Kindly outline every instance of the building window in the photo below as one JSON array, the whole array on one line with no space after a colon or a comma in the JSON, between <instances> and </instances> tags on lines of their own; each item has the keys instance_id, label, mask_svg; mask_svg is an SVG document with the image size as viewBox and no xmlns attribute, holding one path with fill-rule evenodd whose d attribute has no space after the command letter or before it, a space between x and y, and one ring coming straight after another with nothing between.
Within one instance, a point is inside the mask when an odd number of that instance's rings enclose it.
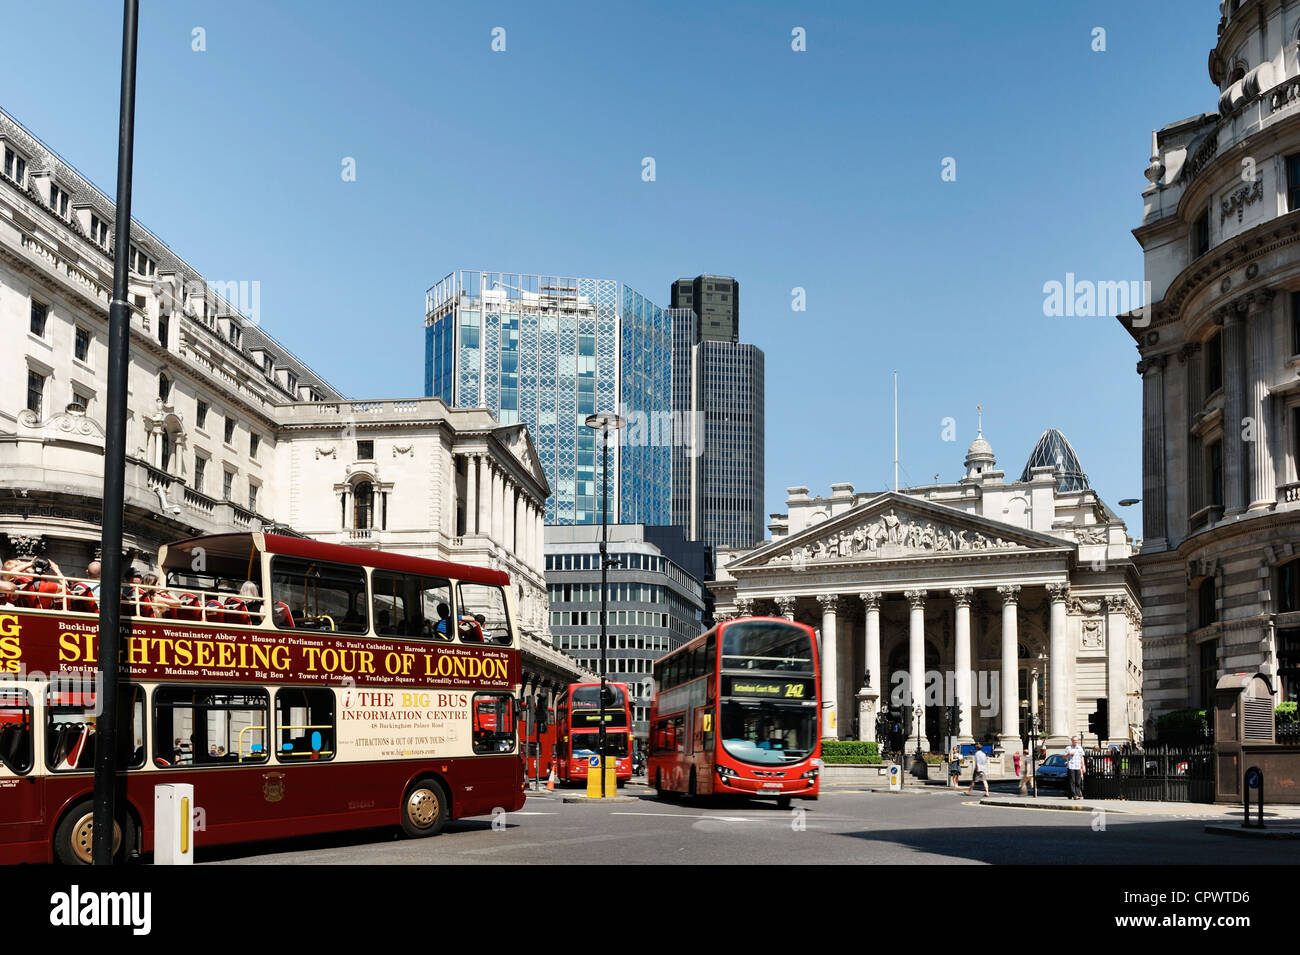
<instances>
[{"instance_id":1,"label":"building window","mask_svg":"<svg viewBox=\"0 0 1300 955\"><path fill-rule=\"evenodd\" d=\"M296 374L290 371L286 373L286 389L292 394L296 395L298 383L298 379Z\"/></svg>"},{"instance_id":2,"label":"building window","mask_svg":"<svg viewBox=\"0 0 1300 955\"><path fill-rule=\"evenodd\" d=\"M148 277L154 275L156 271L156 263L132 243L129 251L128 260L130 270L141 276Z\"/></svg>"},{"instance_id":3,"label":"building window","mask_svg":"<svg viewBox=\"0 0 1300 955\"><path fill-rule=\"evenodd\" d=\"M1300 698L1300 628L1280 629L1277 634L1278 648L1278 673L1282 698L1285 701L1295 701Z\"/></svg>"},{"instance_id":4,"label":"building window","mask_svg":"<svg viewBox=\"0 0 1300 955\"><path fill-rule=\"evenodd\" d=\"M4 151L4 174L20 186L24 186L27 163L23 157L7 146Z\"/></svg>"},{"instance_id":5,"label":"building window","mask_svg":"<svg viewBox=\"0 0 1300 955\"><path fill-rule=\"evenodd\" d=\"M1210 504L1222 508L1224 501L1222 441L1217 441L1207 446L1209 465Z\"/></svg>"},{"instance_id":6,"label":"building window","mask_svg":"<svg viewBox=\"0 0 1300 955\"><path fill-rule=\"evenodd\" d=\"M200 429L205 427L209 407L206 401L199 399L197 402L196 423L196 427Z\"/></svg>"},{"instance_id":7,"label":"building window","mask_svg":"<svg viewBox=\"0 0 1300 955\"><path fill-rule=\"evenodd\" d=\"M170 396L171 386L171 382L168 376L164 373L160 373L159 377L158 396L160 400L165 404L168 400Z\"/></svg>"},{"instance_id":8,"label":"building window","mask_svg":"<svg viewBox=\"0 0 1300 955\"><path fill-rule=\"evenodd\" d=\"M250 482L249 488L248 507L249 511L256 513L257 509L257 505L258 493L260 489L259 486Z\"/></svg>"},{"instance_id":9,"label":"building window","mask_svg":"<svg viewBox=\"0 0 1300 955\"><path fill-rule=\"evenodd\" d=\"M42 416L44 387L46 378L37 371L29 369L27 392L27 409L35 414L38 419Z\"/></svg>"},{"instance_id":10,"label":"building window","mask_svg":"<svg viewBox=\"0 0 1300 955\"><path fill-rule=\"evenodd\" d=\"M1300 292L1293 292L1291 296L1291 355L1300 355Z\"/></svg>"},{"instance_id":11,"label":"building window","mask_svg":"<svg viewBox=\"0 0 1300 955\"><path fill-rule=\"evenodd\" d=\"M50 209L62 218L67 219L68 215L70 196L66 191L61 189L58 185L51 181L50 186Z\"/></svg>"},{"instance_id":12,"label":"building window","mask_svg":"<svg viewBox=\"0 0 1300 955\"><path fill-rule=\"evenodd\" d=\"M354 501L353 511L354 515L353 524L354 529L361 530L372 528L373 522L374 488L370 482L362 482L356 486L353 493Z\"/></svg>"},{"instance_id":13,"label":"building window","mask_svg":"<svg viewBox=\"0 0 1300 955\"><path fill-rule=\"evenodd\" d=\"M1208 205L1193 223L1193 258L1198 258L1208 252L1210 248L1210 210Z\"/></svg>"},{"instance_id":14,"label":"building window","mask_svg":"<svg viewBox=\"0 0 1300 955\"><path fill-rule=\"evenodd\" d=\"M1215 688L1217 681L1218 655L1218 639L1206 641L1199 646L1200 706L1208 709L1213 706Z\"/></svg>"},{"instance_id":15,"label":"building window","mask_svg":"<svg viewBox=\"0 0 1300 955\"><path fill-rule=\"evenodd\" d=\"M83 327L77 326L75 330L74 347L74 356L78 361L87 362L89 357L90 331Z\"/></svg>"},{"instance_id":16,"label":"building window","mask_svg":"<svg viewBox=\"0 0 1300 955\"><path fill-rule=\"evenodd\" d=\"M44 338L46 333L48 313L48 306L33 299L31 303L30 322L30 332L40 338Z\"/></svg>"},{"instance_id":17,"label":"building window","mask_svg":"<svg viewBox=\"0 0 1300 955\"><path fill-rule=\"evenodd\" d=\"M370 461L374 460L374 444L373 440L357 440L357 460L362 461Z\"/></svg>"},{"instance_id":18,"label":"building window","mask_svg":"<svg viewBox=\"0 0 1300 955\"><path fill-rule=\"evenodd\" d=\"M1197 594L1197 628L1205 627L1215 623L1217 619L1215 578L1209 576L1198 585Z\"/></svg>"},{"instance_id":19,"label":"building window","mask_svg":"<svg viewBox=\"0 0 1300 955\"><path fill-rule=\"evenodd\" d=\"M250 442L249 453L250 459L256 460L260 445L260 436L255 433L250 433Z\"/></svg>"},{"instance_id":20,"label":"building window","mask_svg":"<svg viewBox=\"0 0 1300 955\"><path fill-rule=\"evenodd\" d=\"M273 357L268 353L263 353L263 357L262 361L263 371L268 375L272 373L273 369Z\"/></svg>"},{"instance_id":21,"label":"building window","mask_svg":"<svg viewBox=\"0 0 1300 955\"><path fill-rule=\"evenodd\" d=\"M91 227L90 231L92 240L107 250L109 242L109 227L107 223L102 220L96 215L92 213L91 218Z\"/></svg>"},{"instance_id":22,"label":"building window","mask_svg":"<svg viewBox=\"0 0 1300 955\"><path fill-rule=\"evenodd\" d=\"M207 460L196 453L195 457L193 477L194 489L200 493L204 493L205 477L205 472Z\"/></svg>"},{"instance_id":23,"label":"building window","mask_svg":"<svg viewBox=\"0 0 1300 955\"><path fill-rule=\"evenodd\" d=\"M228 470L223 473L223 486L222 497L223 501L232 501L234 473Z\"/></svg>"},{"instance_id":24,"label":"building window","mask_svg":"<svg viewBox=\"0 0 1300 955\"><path fill-rule=\"evenodd\" d=\"M235 419L227 416L225 420L224 429L224 442L228 445L233 445L233 440L235 428Z\"/></svg>"},{"instance_id":25,"label":"building window","mask_svg":"<svg viewBox=\"0 0 1300 955\"><path fill-rule=\"evenodd\" d=\"M78 408L84 413L89 411L90 400L89 396L81 392L74 387L72 391L70 406Z\"/></svg>"},{"instance_id":26,"label":"building window","mask_svg":"<svg viewBox=\"0 0 1300 955\"><path fill-rule=\"evenodd\" d=\"M164 428L161 434L161 467L163 471L170 473L172 459L174 448L174 440L171 432Z\"/></svg>"},{"instance_id":27,"label":"building window","mask_svg":"<svg viewBox=\"0 0 1300 955\"><path fill-rule=\"evenodd\" d=\"M1278 567L1278 612L1291 612L1300 611L1300 558Z\"/></svg>"}]
</instances>

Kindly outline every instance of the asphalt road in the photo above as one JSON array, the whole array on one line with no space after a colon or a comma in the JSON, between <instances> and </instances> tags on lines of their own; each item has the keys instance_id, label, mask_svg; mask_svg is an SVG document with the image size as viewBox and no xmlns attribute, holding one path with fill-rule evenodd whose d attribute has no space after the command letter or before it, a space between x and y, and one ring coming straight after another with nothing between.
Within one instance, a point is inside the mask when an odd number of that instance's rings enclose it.
<instances>
[{"instance_id":1,"label":"asphalt road","mask_svg":"<svg viewBox=\"0 0 1300 955\"><path fill-rule=\"evenodd\" d=\"M1188 817L1159 817L1106 813L1103 821L1092 813L980 806L975 797L944 791L896 794L838 790L785 811L759 801L658 802L649 790L634 785L625 791L631 799L607 803L565 804L559 795L580 795L580 791L530 797L523 810L494 821L487 817L451 822L441 836L420 840L401 839L393 830L374 830L203 850L198 836L197 862L227 864L511 864L952 864L1230 864L1295 863L1300 857L1294 841L1244 839L1204 833L1204 822Z\"/></svg>"}]
</instances>

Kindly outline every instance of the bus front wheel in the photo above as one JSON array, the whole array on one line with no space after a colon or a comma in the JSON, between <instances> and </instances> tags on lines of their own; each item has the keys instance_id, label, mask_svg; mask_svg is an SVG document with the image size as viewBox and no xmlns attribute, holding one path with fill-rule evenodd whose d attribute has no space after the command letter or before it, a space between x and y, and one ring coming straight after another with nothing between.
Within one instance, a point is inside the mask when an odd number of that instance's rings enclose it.
<instances>
[{"instance_id":1,"label":"bus front wheel","mask_svg":"<svg viewBox=\"0 0 1300 955\"><path fill-rule=\"evenodd\" d=\"M94 805L92 800L87 799L77 804L64 816L56 830L54 840L54 854L57 861L64 865L91 865L93 850L93 825ZM136 841L131 817L127 814L114 823L113 844L114 862L124 862L127 851Z\"/></svg>"},{"instance_id":2,"label":"bus front wheel","mask_svg":"<svg viewBox=\"0 0 1300 955\"><path fill-rule=\"evenodd\" d=\"M444 788L436 779L426 778L416 782L403 798L401 817L401 827L405 835L412 838L419 838L437 835L443 829L448 817L448 802Z\"/></svg>"}]
</instances>

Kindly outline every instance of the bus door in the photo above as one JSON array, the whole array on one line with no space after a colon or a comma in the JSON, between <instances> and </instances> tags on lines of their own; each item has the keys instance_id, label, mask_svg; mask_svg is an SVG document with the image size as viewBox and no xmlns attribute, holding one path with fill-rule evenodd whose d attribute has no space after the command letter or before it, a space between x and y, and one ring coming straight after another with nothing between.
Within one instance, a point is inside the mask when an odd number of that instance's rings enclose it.
<instances>
[{"instance_id":1,"label":"bus door","mask_svg":"<svg viewBox=\"0 0 1300 955\"><path fill-rule=\"evenodd\" d=\"M43 787L31 772L35 767L36 743L32 692L23 688L0 690L0 762L5 772L0 778L0 833L8 833L21 839L29 826L40 823L43 817Z\"/></svg>"}]
</instances>

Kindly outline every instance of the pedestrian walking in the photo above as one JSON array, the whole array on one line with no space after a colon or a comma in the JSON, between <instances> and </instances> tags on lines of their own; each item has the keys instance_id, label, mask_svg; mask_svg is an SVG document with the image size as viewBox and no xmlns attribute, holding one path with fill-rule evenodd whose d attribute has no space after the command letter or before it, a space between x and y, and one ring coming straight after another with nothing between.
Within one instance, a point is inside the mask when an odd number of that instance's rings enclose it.
<instances>
[{"instance_id":1,"label":"pedestrian walking","mask_svg":"<svg viewBox=\"0 0 1300 955\"><path fill-rule=\"evenodd\" d=\"M1021 755L1020 762L1020 784L1019 791L1022 796L1027 795L1027 790L1036 796L1036 781L1034 777L1033 765L1028 755Z\"/></svg>"},{"instance_id":2,"label":"pedestrian walking","mask_svg":"<svg viewBox=\"0 0 1300 955\"><path fill-rule=\"evenodd\" d=\"M1065 749L1064 754L1066 758L1070 793L1070 799L1082 799L1083 756L1084 750L1079 746L1077 737L1071 737L1070 745Z\"/></svg>"},{"instance_id":3,"label":"pedestrian walking","mask_svg":"<svg viewBox=\"0 0 1300 955\"><path fill-rule=\"evenodd\" d=\"M959 781L961 766L961 755L959 746L954 745L950 754L949 763L949 768L950 786L953 788L959 788Z\"/></svg>"},{"instance_id":4,"label":"pedestrian walking","mask_svg":"<svg viewBox=\"0 0 1300 955\"><path fill-rule=\"evenodd\" d=\"M972 793L977 783L982 783L986 798L990 795L987 778L988 757L983 748L977 745L974 755L974 772L972 782L967 791L968 795Z\"/></svg>"}]
</instances>

